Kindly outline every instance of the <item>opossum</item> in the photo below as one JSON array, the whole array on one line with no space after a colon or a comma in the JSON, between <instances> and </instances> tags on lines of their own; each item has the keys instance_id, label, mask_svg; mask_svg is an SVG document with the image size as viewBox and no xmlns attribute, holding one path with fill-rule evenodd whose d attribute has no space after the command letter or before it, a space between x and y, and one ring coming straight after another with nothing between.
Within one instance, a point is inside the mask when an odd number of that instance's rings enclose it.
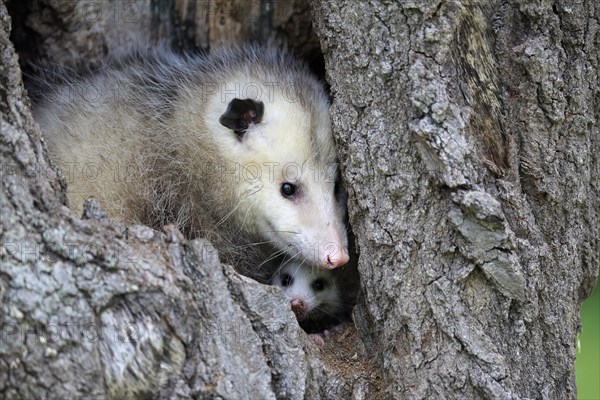
<instances>
[{"instance_id":1,"label":"opossum","mask_svg":"<svg viewBox=\"0 0 600 400\"><path fill-rule=\"evenodd\" d=\"M287 262L273 275L271 283L280 287L290 302L290 306L298 321L302 325L328 318L337 318L343 307L342 300L331 271L295 262Z\"/></svg>"},{"instance_id":2,"label":"opossum","mask_svg":"<svg viewBox=\"0 0 600 400\"><path fill-rule=\"evenodd\" d=\"M357 282L356 270L328 270L313 266L293 260L286 260L280 266L271 279L270 283L281 288L287 299L301 327L309 333L319 333L350 318L349 314L354 304L357 290L356 286Z\"/></svg>"},{"instance_id":3,"label":"opossum","mask_svg":"<svg viewBox=\"0 0 600 400\"><path fill-rule=\"evenodd\" d=\"M61 76L57 85L42 90L43 96L34 109L34 115L45 136L51 155L67 177L69 205L78 213L87 196L95 196L112 217L156 227L174 223L190 238L202 236L213 242L225 262L231 263L244 273L260 281L267 281L273 271L259 272L271 259L281 255L304 260L320 268L333 269L348 263L347 235L343 220L344 209L336 192L337 160L328 111L329 103L322 85L304 65L285 52L253 46L214 50L210 54L180 55L164 49L135 54L121 60L109 62L87 76Z\"/></svg>"}]
</instances>

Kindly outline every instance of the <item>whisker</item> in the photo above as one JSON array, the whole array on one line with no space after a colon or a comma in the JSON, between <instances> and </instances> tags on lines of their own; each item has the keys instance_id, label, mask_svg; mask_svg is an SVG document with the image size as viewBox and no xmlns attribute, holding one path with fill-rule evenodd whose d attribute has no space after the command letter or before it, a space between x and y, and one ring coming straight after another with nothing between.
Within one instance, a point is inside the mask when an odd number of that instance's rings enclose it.
<instances>
[{"instance_id":1,"label":"whisker","mask_svg":"<svg viewBox=\"0 0 600 400\"><path fill-rule=\"evenodd\" d=\"M285 251L281 250L277 250L276 252L272 254L260 264L256 267L256 270L260 270L261 267L266 264L275 259L283 254L285 254Z\"/></svg>"},{"instance_id":2,"label":"whisker","mask_svg":"<svg viewBox=\"0 0 600 400\"><path fill-rule=\"evenodd\" d=\"M316 307L315 310L317 310L321 312L322 313L334 318L339 318L339 315L334 314L330 312L326 309L320 306L318 307Z\"/></svg>"},{"instance_id":3,"label":"whisker","mask_svg":"<svg viewBox=\"0 0 600 400\"><path fill-rule=\"evenodd\" d=\"M293 231L277 230L270 230L265 232L280 233L287 233L300 235L302 233Z\"/></svg>"},{"instance_id":4,"label":"whisker","mask_svg":"<svg viewBox=\"0 0 600 400\"><path fill-rule=\"evenodd\" d=\"M247 248L261 245L268 244L278 243L278 241L268 240L264 240L266 241L257 242L253 242L245 243L239 246L239 247L243 248Z\"/></svg>"},{"instance_id":5,"label":"whisker","mask_svg":"<svg viewBox=\"0 0 600 400\"><path fill-rule=\"evenodd\" d=\"M230 212L229 212L215 224L214 228L217 229L236 211L240 206L242 202L241 198L238 202Z\"/></svg>"},{"instance_id":6,"label":"whisker","mask_svg":"<svg viewBox=\"0 0 600 400\"><path fill-rule=\"evenodd\" d=\"M302 252L298 251L297 253L293 255L288 258L288 257L280 264L275 273L280 273L281 270L289 263L296 260L294 259ZM301 262L301 263L302 264L304 261Z\"/></svg>"}]
</instances>

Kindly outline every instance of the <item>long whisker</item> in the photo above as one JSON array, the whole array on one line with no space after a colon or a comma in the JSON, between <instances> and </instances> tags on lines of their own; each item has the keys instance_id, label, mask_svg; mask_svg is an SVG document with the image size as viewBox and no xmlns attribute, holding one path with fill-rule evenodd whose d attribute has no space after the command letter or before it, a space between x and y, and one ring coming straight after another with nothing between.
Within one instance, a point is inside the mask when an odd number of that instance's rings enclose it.
<instances>
[{"instance_id":1,"label":"long whisker","mask_svg":"<svg viewBox=\"0 0 600 400\"><path fill-rule=\"evenodd\" d=\"M281 270L289 263L296 260L296 257L302 253L299 251L289 257L286 257L286 258L279 266L276 271L276 274L280 273ZM305 260L304 260L299 264L301 265L303 264Z\"/></svg>"},{"instance_id":2,"label":"long whisker","mask_svg":"<svg viewBox=\"0 0 600 400\"><path fill-rule=\"evenodd\" d=\"M315 310L317 310L321 312L322 313L334 318L338 318L340 316L335 314L334 314L328 311L324 308L320 306L318 307L316 307Z\"/></svg>"},{"instance_id":3,"label":"long whisker","mask_svg":"<svg viewBox=\"0 0 600 400\"><path fill-rule=\"evenodd\" d=\"M242 199L240 199L231 211L230 211L222 218L215 224L214 228L216 229L220 227L235 211L239 208L242 203Z\"/></svg>"},{"instance_id":4,"label":"long whisker","mask_svg":"<svg viewBox=\"0 0 600 400\"><path fill-rule=\"evenodd\" d=\"M241 248L248 248L261 245L268 244L279 243L278 241L268 240L264 240L266 241L257 242L243 243L245 244L238 246Z\"/></svg>"},{"instance_id":5,"label":"long whisker","mask_svg":"<svg viewBox=\"0 0 600 400\"><path fill-rule=\"evenodd\" d=\"M299 232L292 231L278 230L270 230L265 232L280 233L287 233L299 235L301 233Z\"/></svg>"},{"instance_id":6,"label":"long whisker","mask_svg":"<svg viewBox=\"0 0 600 400\"><path fill-rule=\"evenodd\" d=\"M277 250L276 252L272 254L260 264L256 267L256 270L260 270L261 267L266 264L280 256L286 253L282 250Z\"/></svg>"}]
</instances>

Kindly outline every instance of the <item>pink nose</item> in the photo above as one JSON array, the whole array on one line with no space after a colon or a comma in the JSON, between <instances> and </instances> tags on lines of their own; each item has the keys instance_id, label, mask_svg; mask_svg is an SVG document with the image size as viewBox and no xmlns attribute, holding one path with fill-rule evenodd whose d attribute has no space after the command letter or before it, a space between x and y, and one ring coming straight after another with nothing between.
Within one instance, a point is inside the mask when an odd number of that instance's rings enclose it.
<instances>
[{"instance_id":1,"label":"pink nose","mask_svg":"<svg viewBox=\"0 0 600 400\"><path fill-rule=\"evenodd\" d=\"M341 232L331 225L328 234L328 239L326 243L322 243L320 249L324 253L320 253L321 264L327 269L333 269L338 268L349 262L349 255L346 246L342 244L346 241L341 239L343 236L345 240L345 232Z\"/></svg>"},{"instance_id":2,"label":"pink nose","mask_svg":"<svg viewBox=\"0 0 600 400\"><path fill-rule=\"evenodd\" d=\"M325 267L328 269L334 269L342 266L346 264L349 260L349 256L347 251L343 248L339 248L327 255L325 261Z\"/></svg>"},{"instance_id":3,"label":"pink nose","mask_svg":"<svg viewBox=\"0 0 600 400\"><path fill-rule=\"evenodd\" d=\"M308 311L308 308L306 304L303 299L297 298L293 298L290 302L292 310L296 316L296 317L298 321L302 321L306 316Z\"/></svg>"}]
</instances>

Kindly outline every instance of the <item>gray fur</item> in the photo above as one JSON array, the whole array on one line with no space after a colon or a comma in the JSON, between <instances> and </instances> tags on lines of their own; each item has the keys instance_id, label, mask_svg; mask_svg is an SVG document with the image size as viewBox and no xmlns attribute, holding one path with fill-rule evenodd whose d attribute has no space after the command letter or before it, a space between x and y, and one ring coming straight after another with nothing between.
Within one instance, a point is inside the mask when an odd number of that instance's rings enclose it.
<instances>
[{"instance_id":1,"label":"gray fur","mask_svg":"<svg viewBox=\"0 0 600 400\"><path fill-rule=\"evenodd\" d=\"M267 258L282 252L305 259L307 253L293 250L292 239L285 239L285 245L264 236L265 228L252 225L257 213L268 213L270 204L248 205L244 215L235 214L239 205L266 188L264 179L254 187L246 182L242 194L229 167L237 161L214 140L215 130L224 129L213 124L220 116L210 114L211 101L219 106L220 96L225 100L235 86L232 82L258 82L263 89L273 83L287 89L274 89L276 103L309 116L308 129L303 138L290 137L292 147L300 140L311 145L301 156L299 165L310 159L321 167L336 163L335 149L329 128L328 101L321 84L310 73L307 67L284 52L253 46L232 49L216 49L209 55L181 55L162 49L134 54L120 60L110 61L93 73L84 75L57 73L51 90L44 89L34 113L47 139L50 152L67 176L69 188L68 195L72 209L80 211L83 200L91 195L96 196L112 217L159 228L167 224L176 224L189 238L206 237L214 243L222 257L241 271L263 282L268 281L273 271L267 268ZM316 210L323 208L333 215L326 226L335 225L339 232L345 229L342 222L343 208L338 204L319 204L310 206ZM87 166L99 173L82 176ZM341 246L346 246L345 232L339 235ZM267 114L274 106L265 101ZM247 83L244 87L251 91L255 87ZM319 181L323 189L328 191L330 187ZM284 105L281 97L287 93Z\"/></svg>"}]
</instances>

